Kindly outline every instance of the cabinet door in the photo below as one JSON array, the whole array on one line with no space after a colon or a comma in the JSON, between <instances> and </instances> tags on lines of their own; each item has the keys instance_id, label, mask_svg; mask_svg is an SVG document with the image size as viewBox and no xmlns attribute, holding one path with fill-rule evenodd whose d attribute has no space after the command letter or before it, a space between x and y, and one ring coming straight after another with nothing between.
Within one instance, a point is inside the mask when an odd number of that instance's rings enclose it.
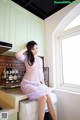
<instances>
[{"instance_id":1,"label":"cabinet door","mask_svg":"<svg viewBox=\"0 0 80 120\"><path fill-rule=\"evenodd\" d=\"M12 41L13 45L13 49L11 50L16 51L17 51L23 48L27 42L28 40L28 32L29 24L28 26L29 19L29 15L27 11L13 2L11 4L11 14L10 18L11 16L10 21L11 21L10 26L10 40Z\"/></svg>"},{"instance_id":2,"label":"cabinet door","mask_svg":"<svg viewBox=\"0 0 80 120\"><path fill-rule=\"evenodd\" d=\"M19 49L23 49L23 48L28 41L33 40L37 42L40 49L39 51L39 55L44 55L44 21L38 17L31 13L25 9L21 7L15 3L11 1L11 8L10 12L11 10L10 19L10 40L13 44L13 49L10 50L14 52L21 50Z\"/></svg>"},{"instance_id":3,"label":"cabinet door","mask_svg":"<svg viewBox=\"0 0 80 120\"><path fill-rule=\"evenodd\" d=\"M36 16L32 14L31 14L30 18L31 20L31 24L30 22L31 26L30 24L31 28L30 32L31 38L31 40L33 40L37 42L39 49L39 55L44 55L44 40L45 42L44 35L44 21Z\"/></svg>"},{"instance_id":4,"label":"cabinet door","mask_svg":"<svg viewBox=\"0 0 80 120\"><path fill-rule=\"evenodd\" d=\"M0 0L0 40L2 41L9 42L9 31L10 25L9 27L10 20L9 22L10 8L10 0Z\"/></svg>"},{"instance_id":5,"label":"cabinet door","mask_svg":"<svg viewBox=\"0 0 80 120\"><path fill-rule=\"evenodd\" d=\"M38 20L35 25L35 38L38 44L39 51L39 55L42 56L44 56L44 45L45 47L44 42L45 41L44 34L44 22L42 20Z\"/></svg>"}]
</instances>

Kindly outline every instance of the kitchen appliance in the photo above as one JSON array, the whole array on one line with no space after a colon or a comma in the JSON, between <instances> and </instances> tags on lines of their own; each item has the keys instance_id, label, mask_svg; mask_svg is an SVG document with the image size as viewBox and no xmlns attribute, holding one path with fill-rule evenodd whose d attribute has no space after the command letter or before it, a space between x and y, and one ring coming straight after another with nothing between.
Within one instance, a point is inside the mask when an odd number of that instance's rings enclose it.
<instances>
[{"instance_id":1,"label":"kitchen appliance","mask_svg":"<svg viewBox=\"0 0 80 120\"><path fill-rule=\"evenodd\" d=\"M37 100L35 101L31 101L28 99L20 101L20 102L19 106L20 104L19 109L19 120L38 120L38 101ZM49 93L50 99L51 97L52 105L54 106L56 114L57 114L57 97L53 90L51 90L51 93ZM49 111L48 108L47 103L45 106L45 119L43 120L47 119L45 120L51 120L46 118L48 117L49 118L51 117L49 116L46 117L46 113L47 115ZM53 88L49 88L51 89Z\"/></svg>"},{"instance_id":2,"label":"kitchen appliance","mask_svg":"<svg viewBox=\"0 0 80 120\"><path fill-rule=\"evenodd\" d=\"M1 41L0 42L0 54L5 52L12 48L12 44L10 43L5 42Z\"/></svg>"}]
</instances>

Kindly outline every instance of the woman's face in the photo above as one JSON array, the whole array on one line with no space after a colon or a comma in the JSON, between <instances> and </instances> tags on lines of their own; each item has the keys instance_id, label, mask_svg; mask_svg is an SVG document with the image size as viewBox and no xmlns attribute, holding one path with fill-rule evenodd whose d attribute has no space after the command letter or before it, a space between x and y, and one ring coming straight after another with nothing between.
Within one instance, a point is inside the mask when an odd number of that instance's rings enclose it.
<instances>
[{"instance_id":1,"label":"woman's face","mask_svg":"<svg viewBox=\"0 0 80 120\"><path fill-rule=\"evenodd\" d=\"M31 50L31 51L33 55L37 55L38 53L38 47L39 46L35 45L34 46Z\"/></svg>"}]
</instances>

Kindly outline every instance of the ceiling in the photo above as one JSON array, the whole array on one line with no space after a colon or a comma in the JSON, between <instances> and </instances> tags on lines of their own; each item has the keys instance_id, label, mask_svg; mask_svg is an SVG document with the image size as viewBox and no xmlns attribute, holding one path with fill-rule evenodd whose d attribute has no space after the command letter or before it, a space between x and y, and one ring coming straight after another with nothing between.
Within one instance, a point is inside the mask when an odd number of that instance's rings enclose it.
<instances>
[{"instance_id":1,"label":"ceiling","mask_svg":"<svg viewBox=\"0 0 80 120\"><path fill-rule=\"evenodd\" d=\"M56 12L63 8L72 2L76 0L11 0L13 1L21 6L27 10L31 12L39 17L44 20L45 19ZM64 5L64 3L62 4L57 2L67 2L69 3L65 3Z\"/></svg>"}]
</instances>

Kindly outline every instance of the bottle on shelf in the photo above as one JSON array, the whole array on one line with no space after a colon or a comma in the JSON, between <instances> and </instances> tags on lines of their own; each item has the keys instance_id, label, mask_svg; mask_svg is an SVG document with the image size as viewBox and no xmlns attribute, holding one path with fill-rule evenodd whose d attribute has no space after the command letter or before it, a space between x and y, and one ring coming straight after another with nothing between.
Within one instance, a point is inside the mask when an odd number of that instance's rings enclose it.
<instances>
[{"instance_id":1,"label":"bottle on shelf","mask_svg":"<svg viewBox=\"0 0 80 120\"><path fill-rule=\"evenodd\" d=\"M2 80L6 80L6 68L4 68L2 75Z\"/></svg>"},{"instance_id":2,"label":"bottle on shelf","mask_svg":"<svg viewBox=\"0 0 80 120\"><path fill-rule=\"evenodd\" d=\"M9 79L9 68L6 68L6 81L10 80Z\"/></svg>"},{"instance_id":3,"label":"bottle on shelf","mask_svg":"<svg viewBox=\"0 0 80 120\"><path fill-rule=\"evenodd\" d=\"M13 80L12 69L9 69L9 81L12 81Z\"/></svg>"},{"instance_id":4,"label":"bottle on shelf","mask_svg":"<svg viewBox=\"0 0 80 120\"><path fill-rule=\"evenodd\" d=\"M14 78L13 78L15 81L18 80L18 70L15 70L14 74Z\"/></svg>"},{"instance_id":5,"label":"bottle on shelf","mask_svg":"<svg viewBox=\"0 0 80 120\"><path fill-rule=\"evenodd\" d=\"M13 80L14 82L15 71L13 68L12 71Z\"/></svg>"}]
</instances>

